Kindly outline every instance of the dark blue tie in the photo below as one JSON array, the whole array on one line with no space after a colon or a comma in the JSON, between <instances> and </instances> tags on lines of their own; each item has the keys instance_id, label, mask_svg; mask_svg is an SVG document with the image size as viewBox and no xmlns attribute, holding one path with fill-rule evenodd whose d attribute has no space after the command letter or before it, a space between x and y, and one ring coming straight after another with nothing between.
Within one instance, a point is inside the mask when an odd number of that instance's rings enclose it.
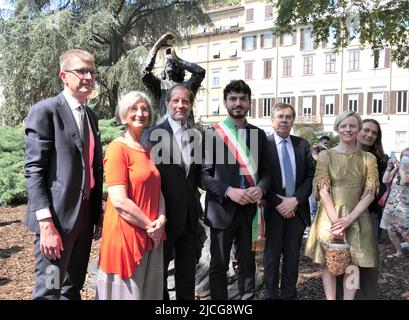
<instances>
[{"instance_id":1,"label":"dark blue tie","mask_svg":"<svg viewBox=\"0 0 409 320\"><path fill-rule=\"evenodd\" d=\"M286 187L285 186L286 192L286 196L289 197L293 196L295 191L295 182L290 157L286 146L287 142L287 140L282 140L281 150L282 154L282 159L284 168Z\"/></svg>"}]
</instances>

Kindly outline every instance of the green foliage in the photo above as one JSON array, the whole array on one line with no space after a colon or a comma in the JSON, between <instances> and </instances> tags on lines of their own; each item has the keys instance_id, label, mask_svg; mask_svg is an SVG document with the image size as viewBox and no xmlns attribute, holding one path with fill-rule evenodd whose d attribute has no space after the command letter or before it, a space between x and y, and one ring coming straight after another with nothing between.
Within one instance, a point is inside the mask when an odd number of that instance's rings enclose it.
<instances>
[{"instance_id":1,"label":"green foliage","mask_svg":"<svg viewBox=\"0 0 409 320\"><path fill-rule=\"evenodd\" d=\"M373 49L388 46L392 48L392 59L401 67L409 68L409 1L395 0L384 1L380 0L362 0L358 1L338 0L269 0L276 5L278 13L275 30L279 34L290 32L298 25L308 25L312 26L315 39L317 44L326 41L331 33L335 39L335 51L345 48L354 37L359 37L361 45L368 45Z\"/></svg>"},{"instance_id":2,"label":"green foliage","mask_svg":"<svg viewBox=\"0 0 409 320\"><path fill-rule=\"evenodd\" d=\"M148 1L142 0L128 1L124 0L76 1L62 0L58 1L44 0L40 1L16 0L14 16L7 20L0 20L0 82L3 87L5 102L0 108L0 120L10 125L18 124L26 117L29 107L44 98L55 95L63 88L58 76L59 68L58 63L59 55L67 49L82 48L95 54L98 71L97 81L98 85L98 96L94 99L95 109L99 115L108 118L112 118L119 97L124 91L143 89L140 72L147 51L164 32L174 32L177 44L187 37L186 31L192 26L209 23L211 19L202 11L209 6L224 2L215 0L162 0Z\"/></svg>"},{"instance_id":3,"label":"green foliage","mask_svg":"<svg viewBox=\"0 0 409 320\"><path fill-rule=\"evenodd\" d=\"M15 127L0 127L0 205L5 205L25 203L27 200L27 194L24 173L24 130L23 126L19 126ZM99 127L101 134L101 141L103 145L104 153L107 145L114 139L119 136L123 129L123 125L117 125L114 119L107 120L99 120ZM105 184L104 189L106 193Z\"/></svg>"}]
</instances>

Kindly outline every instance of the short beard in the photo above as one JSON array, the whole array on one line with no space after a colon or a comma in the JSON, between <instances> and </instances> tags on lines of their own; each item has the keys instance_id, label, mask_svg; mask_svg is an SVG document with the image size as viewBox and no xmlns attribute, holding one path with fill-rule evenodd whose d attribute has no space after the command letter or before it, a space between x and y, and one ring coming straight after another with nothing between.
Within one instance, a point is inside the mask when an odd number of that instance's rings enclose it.
<instances>
[{"instance_id":1,"label":"short beard","mask_svg":"<svg viewBox=\"0 0 409 320\"><path fill-rule=\"evenodd\" d=\"M235 119L242 119L246 117L247 112L246 112L242 115L235 115L232 111L228 110L228 114L231 115L229 116Z\"/></svg>"}]
</instances>

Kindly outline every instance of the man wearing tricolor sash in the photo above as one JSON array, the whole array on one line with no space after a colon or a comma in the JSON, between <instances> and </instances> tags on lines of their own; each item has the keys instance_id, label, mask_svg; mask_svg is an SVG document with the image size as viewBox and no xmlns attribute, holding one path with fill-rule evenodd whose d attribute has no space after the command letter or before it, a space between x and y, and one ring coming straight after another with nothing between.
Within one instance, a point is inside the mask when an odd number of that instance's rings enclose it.
<instances>
[{"instance_id":1,"label":"man wearing tricolor sash","mask_svg":"<svg viewBox=\"0 0 409 320\"><path fill-rule=\"evenodd\" d=\"M228 113L228 117L210 129L206 130L203 141L203 157L201 181L203 189L207 191L205 203L205 222L210 228L210 249L211 255L209 279L211 299L228 299L227 284L227 275L230 259L230 252L234 241L236 249L236 255L238 262L238 285L241 299L253 299L255 292L255 258L254 249L258 249L258 245L263 244L263 222L261 201L270 185L270 174L268 170L268 163L266 144L266 135L264 131L248 123L246 118L251 102L251 89L243 80L234 80L227 85L224 90L224 104Z\"/></svg>"}]
</instances>

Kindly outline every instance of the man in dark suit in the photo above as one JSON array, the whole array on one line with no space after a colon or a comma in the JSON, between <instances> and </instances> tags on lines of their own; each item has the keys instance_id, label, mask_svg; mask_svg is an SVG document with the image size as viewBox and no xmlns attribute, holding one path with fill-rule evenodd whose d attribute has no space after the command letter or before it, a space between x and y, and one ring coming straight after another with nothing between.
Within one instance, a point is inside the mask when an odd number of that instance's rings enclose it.
<instances>
[{"instance_id":1,"label":"man in dark suit","mask_svg":"<svg viewBox=\"0 0 409 320\"><path fill-rule=\"evenodd\" d=\"M295 118L295 109L290 105L278 102L273 108L271 118L274 132L266 138L270 155L270 168L273 177L271 186L267 193L265 211L266 233L266 241L264 255L264 268L266 290L265 297L269 299L295 299L300 251L305 228L311 224L308 198L311 193L315 166L308 141L290 134ZM279 267L281 255L283 256L280 291L279 290Z\"/></svg>"},{"instance_id":2,"label":"man in dark suit","mask_svg":"<svg viewBox=\"0 0 409 320\"><path fill-rule=\"evenodd\" d=\"M210 228L210 249L211 255L209 280L211 299L228 299L227 285L227 274L230 258L230 253L234 240L238 265L238 284L241 299L253 299L255 292L255 255L252 251L252 221L256 213L256 206L270 186L270 175L267 164L266 135L262 130L248 123L246 118L251 102L251 89L243 80L237 80L229 83L224 90L224 104L229 115L225 121L206 131L203 143L204 157L201 180L203 189L207 191L205 203L205 222ZM244 153L238 152L247 159L242 159L245 163L251 157L254 161L253 175L243 174L247 171L241 170L246 166L235 156L236 152L223 142L227 140L222 137L225 132L233 144L237 141ZM252 184L249 180L249 175L255 177Z\"/></svg>"},{"instance_id":3,"label":"man in dark suit","mask_svg":"<svg viewBox=\"0 0 409 320\"><path fill-rule=\"evenodd\" d=\"M94 58L90 53L80 50L69 50L60 56L60 77L64 84L64 90L58 95L42 101L32 106L29 112L25 127L25 173L29 200L25 221L28 228L36 233L35 246L35 286L33 292L33 299L81 299L80 293L85 279L95 225L100 227L102 191L102 149L100 141L96 114L89 107L84 107L87 97L93 90L96 72Z\"/></svg>"},{"instance_id":4,"label":"man in dark suit","mask_svg":"<svg viewBox=\"0 0 409 320\"><path fill-rule=\"evenodd\" d=\"M161 187L165 200L167 222L165 226L167 240L164 243L164 299L169 299L167 284L168 270L170 261L174 258L176 296L176 300L193 300L195 295L196 245L198 220L202 213L197 186L200 173L200 165L198 161L193 161L192 149L194 151L194 143L200 147L200 135L196 129L187 127L187 120L192 109L194 98L192 91L183 85L177 84L168 91L166 99L166 104L168 111L168 119L144 133L143 139L145 144L151 147L151 157L155 162L161 176Z\"/></svg>"}]
</instances>

